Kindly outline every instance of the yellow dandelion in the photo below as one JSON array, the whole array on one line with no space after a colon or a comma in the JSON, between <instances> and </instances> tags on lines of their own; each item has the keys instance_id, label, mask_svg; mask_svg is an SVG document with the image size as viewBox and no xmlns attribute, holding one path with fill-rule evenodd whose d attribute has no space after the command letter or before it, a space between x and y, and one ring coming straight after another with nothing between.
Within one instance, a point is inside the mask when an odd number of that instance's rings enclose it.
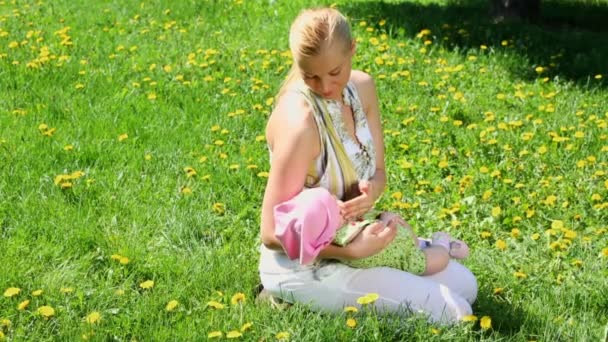
<instances>
[{"instance_id":1,"label":"yellow dandelion","mask_svg":"<svg viewBox=\"0 0 608 342\"><path fill-rule=\"evenodd\" d=\"M257 175L258 177L263 178L268 178L269 176L269 172L263 171L261 173L260 171Z\"/></svg>"},{"instance_id":2,"label":"yellow dandelion","mask_svg":"<svg viewBox=\"0 0 608 342\"><path fill-rule=\"evenodd\" d=\"M121 265L127 265L129 262L129 258L125 257L122 257L118 260Z\"/></svg>"},{"instance_id":3,"label":"yellow dandelion","mask_svg":"<svg viewBox=\"0 0 608 342\"><path fill-rule=\"evenodd\" d=\"M118 141L121 142L127 139L128 139L128 135L129 134L125 133L118 136Z\"/></svg>"},{"instance_id":4,"label":"yellow dandelion","mask_svg":"<svg viewBox=\"0 0 608 342\"><path fill-rule=\"evenodd\" d=\"M122 289L117 289L114 293L116 294L114 295L120 296L124 295L125 291Z\"/></svg>"},{"instance_id":5,"label":"yellow dandelion","mask_svg":"<svg viewBox=\"0 0 608 342\"><path fill-rule=\"evenodd\" d=\"M69 294L73 292L74 290L73 288L69 287L62 287L61 289L60 287L60 292L64 294Z\"/></svg>"},{"instance_id":6,"label":"yellow dandelion","mask_svg":"<svg viewBox=\"0 0 608 342\"><path fill-rule=\"evenodd\" d=\"M539 239L540 238L540 234L539 233L535 233L531 235L531 239L535 241Z\"/></svg>"},{"instance_id":7,"label":"yellow dandelion","mask_svg":"<svg viewBox=\"0 0 608 342\"><path fill-rule=\"evenodd\" d=\"M244 324L243 325L240 329L241 332L244 332L250 329L253 325L253 323L252 322L248 322Z\"/></svg>"},{"instance_id":8,"label":"yellow dandelion","mask_svg":"<svg viewBox=\"0 0 608 342\"><path fill-rule=\"evenodd\" d=\"M492 233L487 231L483 231L480 233L480 237L483 239L486 239L491 237L492 235Z\"/></svg>"},{"instance_id":9,"label":"yellow dandelion","mask_svg":"<svg viewBox=\"0 0 608 342\"><path fill-rule=\"evenodd\" d=\"M357 313L358 311L358 309L356 307L352 306L346 306L343 311L347 313L353 312L351 313Z\"/></svg>"},{"instance_id":10,"label":"yellow dandelion","mask_svg":"<svg viewBox=\"0 0 608 342\"><path fill-rule=\"evenodd\" d=\"M608 247L604 248L603 248L599 254L599 257L608 257Z\"/></svg>"},{"instance_id":11,"label":"yellow dandelion","mask_svg":"<svg viewBox=\"0 0 608 342\"><path fill-rule=\"evenodd\" d=\"M39 289L40 290L36 290L32 292L32 296L39 296L43 294L43 290Z\"/></svg>"},{"instance_id":12,"label":"yellow dandelion","mask_svg":"<svg viewBox=\"0 0 608 342\"><path fill-rule=\"evenodd\" d=\"M196 170L192 167L188 166L184 168L184 172L185 172L188 178L196 176L197 174Z\"/></svg>"},{"instance_id":13,"label":"yellow dandelion","mask_svg":"<svg viewBox=\"0 0 608 342\"><path fill-rule=\"evenodd\" d=\"M229 331L226 335L226 337L230 339L235 338L239 338L243 336L241 332L234 330L233 331Z\"/></svg>"},{"instance_id":14,"label":"yellow dandelion","mask_svg":"<svg viewBox=\"0 0 608 342\"><path fill-rule=\"evenodd\" d=\"M147 153L144 157L144 158L146 161L150 161L152 159L152 155L148 154Z\"/></svg>"},{"instance_id":15,"label":"yellow dandelion","mask_svg":"<svg viewBox=\"0 0 608 342\"><path fill-rule=\"evenodd\" d=\"M223 336L223 333L220 331L213 331L209 333L208 332L208 337L209 339L214 338L219 338Z\"/></svg>"},{"instance_id":16,"label":"yellow dandelion","mask_svg":"<svg viewBox=\"0 0 608 342\"><path fill-rule=\"evenodd\" d=\"M480 326L483 330L487 330L491 328L491 318L488 316L483 316L480 320Z\"/></svg>"},{"instance_id":17,"label":"yellow dandelion","mask_svg":"<svg viewBox=\"0 0 608 342\"><path fill-rule=\"evenodd\" d=\"M526 274L520 271L516 271L515 273L514 271L514 276L519 279L524 279L528 276Z\"/></svg>"},{"instance_id":18,"label":"yellow dandelion","mask_svg":"<svg viewBox=\"0 0 608 342\"><path fill-rule=\"evenodd\" d=\"M4 296L9 298L14 296L20 293L22 289L14 287L9 287L11 288L6 289L4 293Z\"/></svg>"},{"instance_id":19,"label":"yellow dandelion","mask_svg":"<svg viewBox=\"0 0 608 342\"><path fill-rule=\"evenodd\" d=\"M212 210L218 214L220 214L220 215L224 213L226 208L224 203L221 203L217 202L219 203L214 203L212 206Z\"/></svg>"},{"instance_id":20,"label":"yellow dandelion","mask_svg":"<svg viewBox=\"0 0 608 342\"><path fill-rule=\"evenodd\" d=\"M232 306L242 302L244 305L244 303L246 299L245 294L239 292L239 293L234 294L231 299Z\"/></svg>"},{"instance_id":21,"label":"yellow dandelion","mask_svg":"<svg viewBox=\"0 0 608 342\"><path fill-rule=\"evenodd\" d=\"M505 241L501 239L500 239L496 241L496 246L499 250L504 251L507 247L507 245Z\"/></svg>"},{"instance_id":22,"label":"yellow dandelion","mask_svg":"<svg viewBox=\"0 0 608 342\"><path fill-rule=\"evenodd\" d=\"M223 304L216 301L209 301L207 304L207 306L212 308L215 309L219 310L224 309L224 305Z\"/></svg>"},{"instance_id":23,"label":"yellow dandelion","mask_svg":"<svg viewBox=\"0 0 608 342\"><path fill-rule=\"evenodd\" d=\"M73 145L69 144L67 145L66 145L62 148L66 151L72 151L74 147Z\"/></svg>"},{"instance_id":24,"label":"yellow dandelion","mask_svg":"<svg viewBox=\"0 0 608 342\"><path fill-rule=\"evenodd\" d=\"M17 307L17 308L19 311L23 311L24 310L29 306L30 302L29 300L23 300Z\"/></svg>"},{"instance_id":25,"label":"yellow dandelion","mask_svg":"<svg viewBox=\"0 0 608 342\"><path fill-rule=\"evenodd\" d=\"M149 289L153 288L155 284L153 280L148 280L139 284L140 288L145 289Z\"/></svg>"},{"instance_id":26,"label":"yellow dandelion","mask_svg":"<svg viewBox=\"0 0 608 342\"><path fill-rule=\"evenodd\" d=\"M290 335L288 332L284 332L284 331L276 334L276 336L275 336L277 340L284 340L289 339Z\"/></svg>"},{"instance_id":27,"label":"yellow dandelion","mask_svg":"<svg viewBox=\"0 0 608 342\"><path fill-rule=\"evenodd\" d=\"M498 295L503 293L504 289L500 287L496 287L498 288L494 288L493 293L494 295Z\"/></svg>"},{"instance_id":28,"label":"yellow dandelion","mask_svg":"<svg viewBox=\"0 0 608 342\"><path fill-rule=\"evenodd\" d=\"M191 188L190 188L186 186L184 186L181 190L182 194L187 195L191 195L193 193Z\"/></svg>"},{"instance_id":29,"label":"yellow dandelion","mask_svg":"<svg viewBox=\"0 0 608 342\"><path fill-rule=\"evenodd\" d=\"M147 99L152 101L157 99L157 97L156 93L152 92L153 93L149 93L147 96Z\"/></svg>"},{"instance_id":30,"label":"yellow dandelion","mask_svg":"<svg viewBox=\"0 0 608 342\"><path fill-rule=\"evenodd\" d=\"M559 220L553 220L551 224L551 228L556 230L560 230L564 228L564 226L563 221Z\"/></svg>"},{"instance_id":31,"label":"yellow dandelion","mask_svg":"<svg viewBox=\"0 0 608 342\"><path fill-rule=\"evenodd\" d=\"M602 74L598 74L593 77L598 80L602 79L603 75L602 77Z\"/></svg>"},{"instance_id":32,"label":"yellow dandelion","mask_svg":"<svg viewBox=\"0 0 608 342\"><path fill-rule=\"evenodd\" d=\"M350 328L355 328L357 324L356 320L352 318L348 318L346 322L346 325Z\"/></svg>"},{"instance_id":33,"label":"yellow dandelion","mask_svg":"<svg viewBox=\"0 0 608 342\"><path fill-rule=\"evenodd\" d=\"M55 315L55 310L50 306L41 306L43 307L39 307L37 311L40 315L46 318L49 318Z\"/></svg>"},{"instance_id":34,"label":"yellow dandelion","mask_svg":"<svg viewBox=\"0 0 608 342\"><path fill-rule=\"evenodd\" d=\"M477 321L477 316L470 314L472 315L469 315L463 316L461 320L464 322L473 322Z\"/></svg>"},{"instance_id":35,"label":"yellow dandelion","mask_svg":"<svg viewBox=\"0 0 608 342\"><path fill-rule=\"evenodd\" d=\"M376 301L379 297L380 296L376 293L370 293L358 298L357 301L358 304L363 305L370 304Z\"/></svg>"},{"instance_id":36,"label":"yellow dandelion","mask_svg":"<svg viewBox=\"0 0 608 342\"><path fill-rule=\"evenodd\" d=\"M178 305L179 304L177 300L172 300L168 302L165 308L166 311L170 312L175 310L175 309Z\"/></svg>"},{"instance_id":37,"label":"yellow dandelion","mask_svg":"<svg viewBox=\"0 0 608 342\"><path fill-rule=\"evenodd\" d=\"M93 312L91 312L86 318L86 322L89 324L94 324L98 323L101 319L101 315L99 312L95 311Z\"/></svg>"},{"instance_id":38,"label":"yellow dandelion","mask_svg":"<svg viewBox=\"0 0 608 342\"><path fill-rule=\"evenodd\" d=\"M500 215L502 211L500 207L493 207L491 211L491 215L494 217L496 217L500 216Z\"/></svg>"}]
</instances>

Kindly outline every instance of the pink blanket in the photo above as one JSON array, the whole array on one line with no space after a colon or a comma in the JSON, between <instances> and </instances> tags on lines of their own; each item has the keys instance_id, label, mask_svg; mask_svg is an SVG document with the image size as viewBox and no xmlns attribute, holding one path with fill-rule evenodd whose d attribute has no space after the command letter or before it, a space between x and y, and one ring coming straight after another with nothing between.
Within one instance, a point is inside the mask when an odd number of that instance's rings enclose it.
<instances>
[{"instance_id":1,"label":"pink blanket","mask_svg":"<svg viewBox=\"0 0 608 342\"><path fill-rule=\"evenodd\" d=\"M338 229L342 223L337 202L328 190L319 187L311 189L305 189L293 198L277 205L274 208L275 235L280 241L288 257L293 260L299 258L300 264L310 264L324 247L331 243Z\"/></svg>"}]
</instances>

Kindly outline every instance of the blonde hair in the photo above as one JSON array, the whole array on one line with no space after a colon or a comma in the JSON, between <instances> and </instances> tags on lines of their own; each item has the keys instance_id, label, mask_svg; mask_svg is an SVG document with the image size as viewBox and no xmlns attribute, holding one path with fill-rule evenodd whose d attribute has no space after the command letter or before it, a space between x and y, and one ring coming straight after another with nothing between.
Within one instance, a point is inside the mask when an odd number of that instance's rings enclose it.
<instances>
[{"instance_id":1,"label":"blonde hair","mask_svg":"<svg viewBox=\"0 0 608 342\"><path fill-rule=\"evenodd\" d=\"M296 59L314 56L318 55L324 47L328 47L335 41L344 43L345 52L351 47L352 37L350 26L346 18L338 11L332 8L319 8L315 9L308 9L301 12L291 25L289 36L289 45L294 61L288 75L282 84L277 97L281 96L293 82L300 78L299 72Z\"/></svg>"}]
</instances>

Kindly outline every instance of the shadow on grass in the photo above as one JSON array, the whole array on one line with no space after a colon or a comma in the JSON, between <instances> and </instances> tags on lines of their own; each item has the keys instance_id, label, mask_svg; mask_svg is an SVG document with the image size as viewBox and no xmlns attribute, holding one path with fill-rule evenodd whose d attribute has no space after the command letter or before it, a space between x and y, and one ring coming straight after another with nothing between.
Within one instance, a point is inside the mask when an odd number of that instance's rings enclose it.
<instances>
[{"instance_id":1,"label":"shadow on grass","mask_svg":"<svg viewBox=\"0 0 608 342\"><path fill-rule=\"evenodd\" d=\"M516 21L495 22L489 14L489 6L487 0L474 0L466 1L448 0L446 5L431 4L427 5L412 2L388 3L381 1L351 2L340 8L353 20L353 26L362 19L376 24L383 18L386 22L386 29L395 36L400 31L407 37L413 38L423 29L431 29L433 41L443 44L447 49L465 54L471 49L478 50L482 44L490 49L510 51L524 59L527 63L517 60L507 66L514 76L524 79L538 78L534 68L541 65L547 69L544 75L574 82L579 85L597 85L601 87L608 86L608 12L608 3L590 2L575 4L556 1L543 1L540 19L535 23ZM604 75L600 81L593 77L598 74ZM509 42L508 46L501 46L504 40Z\"/></svg>"},{"instance_id":2,"label":"shadow on grass","mask_svg":"<svg viewBox=\"0 0 608 342\"><path fill-rule=\"evenodd\" d=\"M529 338L537 336L543 332L531 330L535 327L542 327L542 324L535 322L535 318L530 316L528 313L487 291L480 291L477 299L473 306L473 311L475 314L479 313L483 316L490 316L492 321L492 331L506 337L513 337L517 335L525 334L524 337Z\"/></svg>"}]
</instances>

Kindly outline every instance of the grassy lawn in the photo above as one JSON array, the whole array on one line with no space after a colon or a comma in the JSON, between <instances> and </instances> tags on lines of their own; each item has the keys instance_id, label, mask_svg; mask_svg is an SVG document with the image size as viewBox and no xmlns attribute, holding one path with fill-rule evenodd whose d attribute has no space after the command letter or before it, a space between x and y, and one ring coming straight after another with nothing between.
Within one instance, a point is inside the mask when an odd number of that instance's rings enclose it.
<instances>
[{"instance_id":1,"label":"grassy lawn","mask_svg":"<svg viewBox=\"0 0 608 342\"><path fill-rule=\"evenodd\" d=\"M608 318L608 49L608 5L603 1L545 1L543 24L493 23L486 14L485 1L337 1L337 5L350 19L359 45L354 67L374 75L379 93L387 150L388 186L377 206L403 214L421 237L442 229L468 242L473 254L464 262L478 277L480 289L472 320L452 327L430 325L419 317L383 317L368 308L335 316L313 313L300 304L282 311L254 302L253 289L258 282L259 211L268 170L268 158L263 133L274 97L291 64L286 42L289 24L308 1L225 0L215 1L0 1L0 293L0 341L87 340L151 341L224 339L231 337L247 340L347 341L434 340L596 341L603 337ZM349 318L355 319L356 327L346 326Z\"/></svg>"}]
</instances>

